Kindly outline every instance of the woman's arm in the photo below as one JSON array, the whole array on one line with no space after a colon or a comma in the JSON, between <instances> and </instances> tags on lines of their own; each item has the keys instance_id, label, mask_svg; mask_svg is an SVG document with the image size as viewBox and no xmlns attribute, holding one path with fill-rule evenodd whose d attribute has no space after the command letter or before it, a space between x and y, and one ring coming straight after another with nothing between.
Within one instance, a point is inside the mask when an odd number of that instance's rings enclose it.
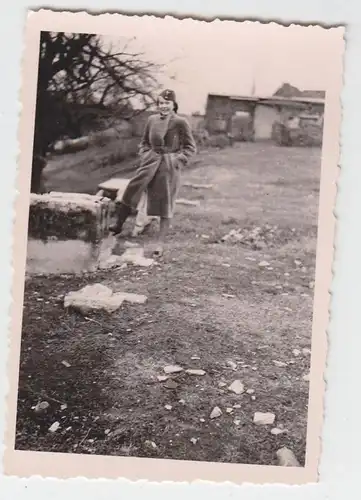
<instances>
[{"instance_id":1,"label":"woman's arm","mask_svg":"<svg viewBox=\"0 0 361 500\"><path fill-rule=\"evenodd\" d=\"M191 128L189 122L184 118L181 123L182 123L181 127L181 149L178 158L182 161L185 166L197 151L196 145Z\"/></svg>"},{"instance_id":2,"label":"woman's arm","mask_svg":"<svg viewBox=\"0 0 361 500\"><path fill-rule=\"evenodd\" d=\"M142 155L151 149L151 147L149 139L149 133L150 117L149 117L145 126L143 134L140 142L138 147L138 151L139 155Z\"/></svg>"}]
</instances>

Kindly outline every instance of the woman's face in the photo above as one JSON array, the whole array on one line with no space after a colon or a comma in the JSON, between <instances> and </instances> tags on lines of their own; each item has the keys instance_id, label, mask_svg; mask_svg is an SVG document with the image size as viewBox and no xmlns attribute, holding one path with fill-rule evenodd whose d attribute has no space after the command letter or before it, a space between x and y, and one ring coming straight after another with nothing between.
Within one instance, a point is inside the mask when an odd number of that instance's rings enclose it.
<instances>
[{"instance_id":1,"label":"woman's face","mask_svg":"<svg viewBox=\"0 0 361 500\"><path fill-rule=\"evenodd\" d=\"M170 113L174 109L174 105L173 101L167 100L162 97L159 97L158 101L158 105L159 111L161 115L166 115Z\"/></svg>"}]
</instances>

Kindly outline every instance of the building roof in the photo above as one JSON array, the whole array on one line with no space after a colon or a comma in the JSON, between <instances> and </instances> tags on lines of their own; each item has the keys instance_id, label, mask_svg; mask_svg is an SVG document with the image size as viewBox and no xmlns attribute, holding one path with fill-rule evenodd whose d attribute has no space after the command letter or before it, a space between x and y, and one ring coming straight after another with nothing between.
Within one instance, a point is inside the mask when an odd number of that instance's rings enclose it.
<instances>
[{"instance_id":1,"label":"building roof","mask_svg":"<svg viewBox=\"0 0 361 500\"><path fill-rule=\"evenodd\" d=\"M222 94L209 93L207 97L216 97L227 98L231 100L241 101L256 102L261 102L267 104L275 104L279 103L290 104L300 103L307 104L324 104L326 99L319 97L306 97L302 96L293 97L271 96L238 96Z\"/></svg>"}]
</instances>

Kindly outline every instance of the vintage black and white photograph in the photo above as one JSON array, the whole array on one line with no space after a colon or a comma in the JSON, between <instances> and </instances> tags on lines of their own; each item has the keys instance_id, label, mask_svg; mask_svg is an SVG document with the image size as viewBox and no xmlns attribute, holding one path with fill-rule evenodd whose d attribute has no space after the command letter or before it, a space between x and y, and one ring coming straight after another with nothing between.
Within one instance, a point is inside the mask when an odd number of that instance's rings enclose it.
<instances>
[{"instance_id":1,"label":"vintage black and white photograph","mask_svg":"<svg viewBox=\"0 0 361 500\"><path fill-rule=\"evenodd\" d=\"M31 146L27 235L14 448L19 451L287 467L306 467L314 301L320 191L327 94L342 36L339 29L251 22L181 20L169 17L119 15L110 33L85 29L49 29L48 23L38 32L34 119L28 133Z\"/></svg>"}]
</instances>

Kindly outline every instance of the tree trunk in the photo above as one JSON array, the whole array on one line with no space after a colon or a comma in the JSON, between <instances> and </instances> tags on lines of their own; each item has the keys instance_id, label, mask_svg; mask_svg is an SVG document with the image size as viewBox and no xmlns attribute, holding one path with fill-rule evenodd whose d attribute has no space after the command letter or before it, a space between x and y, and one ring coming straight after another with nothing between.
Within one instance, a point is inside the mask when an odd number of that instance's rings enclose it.
<instances>
[{"instance_id":1,"label":"tree trunk","mask_svg":"<svg viewBox=\"0 0 361 500\"><path fill-rule=\"evenodd\" d=\"M44 157L34 154L32 165L31 180L31 193L41 194L45 192L45 187L43 177L43 171L46 165L46 161Z\"/></svg>"}]
</instances>

